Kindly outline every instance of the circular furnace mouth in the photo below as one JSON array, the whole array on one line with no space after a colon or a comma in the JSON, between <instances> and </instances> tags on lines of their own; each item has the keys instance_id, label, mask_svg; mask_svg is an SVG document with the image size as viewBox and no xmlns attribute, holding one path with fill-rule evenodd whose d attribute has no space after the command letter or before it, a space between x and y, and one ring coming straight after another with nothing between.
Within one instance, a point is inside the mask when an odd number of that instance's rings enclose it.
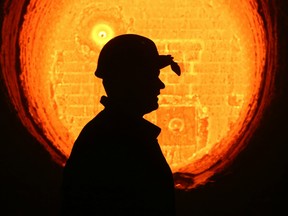
<instances>
[{"instance_id":1,"label":"circular furnace mouth","mask_svg":"<svg viewBox=\"0 0 288 216\"><path fill-rule=\"evenodd\" d=\"M28 129L49 152L57 163L64 165L70 153L74 141L85 124L104 108L99 104L100 96L105 94L101 81L94 77L99 52L105 43L114 36L126 33L133 33L146 36L155 42L160 54L171 54L181 66L183 72L181 77L177 77L166 68L162 70L160 77L166 86L159 97L159 109L144 117L161 127L162 131L158 139L163 153L175 176L175 187L181 189L190 189L206 183L215 174L227 167L230 163L245 146L250 135L254 130L268 101L264 96L270 90L273 75L268 66L268 58L271 53L271 42L269 48L269 27L264 12L258 13L261 1L245 0L232 2L225 0L188 1L171 0L166 2L141 0L132 2L125 0L97 1L86 0L52 1L20 0L4 5L7 12L4 17L2 29L3 44L1 48L2 74L11 100L22 122Z\"/></svg>"}]
</instances>

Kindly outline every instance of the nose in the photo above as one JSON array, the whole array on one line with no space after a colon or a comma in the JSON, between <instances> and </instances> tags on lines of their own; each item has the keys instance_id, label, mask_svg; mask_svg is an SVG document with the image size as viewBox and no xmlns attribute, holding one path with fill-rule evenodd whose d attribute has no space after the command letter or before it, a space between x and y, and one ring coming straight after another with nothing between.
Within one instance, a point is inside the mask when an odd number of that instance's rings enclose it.
<instances>
[{"instance_id":1,"label":"nose","mask_svg":"<svg viewBox=\"0 0 288 216\"><path fill-rule=\"evenodd\" d=\"M158 78L159 87L160 89L164 89L165 88L165 84L162 82L160 78Z\"/></svg>"}]
</instances>

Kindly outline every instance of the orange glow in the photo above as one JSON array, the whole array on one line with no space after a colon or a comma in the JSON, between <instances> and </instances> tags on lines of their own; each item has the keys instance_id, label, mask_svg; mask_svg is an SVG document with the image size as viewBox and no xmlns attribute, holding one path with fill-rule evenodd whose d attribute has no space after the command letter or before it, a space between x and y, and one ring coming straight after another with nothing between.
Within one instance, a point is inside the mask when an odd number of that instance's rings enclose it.
<instances>
[{"instance_id":1,"label":"orange glow","mask_svg":"<svg viewBox=\"0 0 288 216\"><path fill-rule=\"evenodd\" d=\"M105 94L100 80L94 77L94 73L101 48L110 38L123 33L137 33L151 38L156 44L161 54L171 54L182 67L183 74L179 77L170 72L168 67L162 70L161 77L166 86L159 97L160 109L144 117L162 128L159 140L162 150L173 172L193 174L193 182L188 184L177 182L175 186L182 189L193 188L208 181L211 176L225 167L226 164L214 166L224 160L230 161L238 154L242 147L237 145L239 141L256 111L266 57L266 39L262 20L257 11L257 4L251 0L234 1L226 0L180 1L176 0L164 1L154 1L141 0L137 1L117 0L106 1L76 0L46 1L30 0L19 37L21 74L20 81L23 94L26 99L29 112L41 132L30 132L43 143L51 143L56 150L48 149L57 162L63 164L70 153L74 141L85 124L103 108L99 103L100 97ZM22 118L24 125L26 120Z\"/></svg>"}]
</instances>

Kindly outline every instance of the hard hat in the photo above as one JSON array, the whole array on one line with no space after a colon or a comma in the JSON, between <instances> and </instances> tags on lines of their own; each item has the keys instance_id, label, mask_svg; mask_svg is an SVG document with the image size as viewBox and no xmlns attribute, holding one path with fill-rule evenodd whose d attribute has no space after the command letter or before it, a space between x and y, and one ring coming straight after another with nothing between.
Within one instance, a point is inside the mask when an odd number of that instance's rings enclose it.
<instances>
[{"instance_id":1,"label":"hard hat","mask_svg":"<svg viewBox=\"0 0 288 216\"><path fill-rule=\"evenodd\" d=\"M109 78L137 75L137 69L141 68L145 70L146 69L156 69L158 70L170 65L172 70L179 76L181 72L179 67L177 63L173 61L173 57L170 55L159 55L157 48L154 42L148 38L139 35L133 34L124 34L115 37L106 43L100 52L98 60L97 68L95 72L95 76L102 79Z\"/></svg>"}]
</instances>

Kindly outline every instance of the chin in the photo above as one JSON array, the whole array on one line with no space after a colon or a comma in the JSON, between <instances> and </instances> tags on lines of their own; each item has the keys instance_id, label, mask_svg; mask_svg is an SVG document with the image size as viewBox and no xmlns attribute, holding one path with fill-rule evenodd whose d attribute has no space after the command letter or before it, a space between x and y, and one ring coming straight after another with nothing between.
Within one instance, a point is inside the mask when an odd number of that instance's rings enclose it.
<instances>
[{"instance_id":1,"label":"chin","mask_svg":"<svg viewBox=\"0 0 288 216\"><path fill-rule=\"evenodd\" d=\"M151 106L147 107L146 106L145 114L147 114L158 109L159 107L158 103L154 103L156 104L151 104Z\"/></svg>"}]
</instances>

